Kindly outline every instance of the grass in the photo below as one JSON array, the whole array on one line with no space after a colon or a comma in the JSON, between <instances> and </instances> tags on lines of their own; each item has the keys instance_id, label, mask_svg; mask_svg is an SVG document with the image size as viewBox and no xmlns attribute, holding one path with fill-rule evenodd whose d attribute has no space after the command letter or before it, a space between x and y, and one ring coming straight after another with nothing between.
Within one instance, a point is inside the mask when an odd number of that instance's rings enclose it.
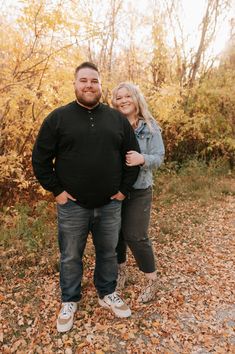
<instances>
[{"instance_id":1,"label":"grass","mask_svg":"<svg viewBox=\"0 0 235 354\"><path fill-rule=\"evenodd\" d=\"M26 270L31 267L35 267L39 262L44 264L45 272L55 271L57 267L57 251L56 228L54 204L42 201L31 207L24 203L9 207L3 209L0 215L0 247L2 256L2 260L0 268L3 272L12 269L17 272L19 278L24 278Z\"/></svg>"},{"instance_id":2,"label":"grass","mask_svg":"<svg viewBox=\"0 0 235 354\"><path fill-rule=\"evenodd\" d=\"M198 209L202 208L213 203L214 200L221 200L226 196L231 195L235 195L235 185L234 172L232 173L224 162L213 162L209 166L204 163L194 160L186 163L180 167L175 164L167 164L157 171L155 177L153 208L156 214L156 223L152 220L154 235L158 234L158 242L164 243L166 234L173 239L179 237L183 234L185 226L189 222L194 225L198 225L202 224L207 215L199 212L195 209L192 210L192 206L196 205ZM28 204L17 204L13 206L3 208L0 217L0 247L4 252L2 266L4 269L4 259L8 260L7 263L14 262L14 256L17 256L17 265L19 272L19 276L22 277L24 272L24 268L36 265L38 260L45 259L45 269L50 263L55 272L58 266L57 254L58 252L57 240L56 219L54 203L42 201L32 206ZM161 215L162 210L166 210L166 213ZM160 232L155 232L158 226ZM183 209L182 213L179 208Z\"/></svg>"},{"instance_id":3,"label":"grass","mask_svg":"<svg viewBox=\"0 0 235 354\"><path fill-rule=\"evenodd\" d=\"M155 182L154 190L161 204L169 205L174 203L177 201L197 200L203 204L209 203L213 199L217 199L227 195L235 195L235 173L231 171L224 161L218 162L217 163L213 162L208 166L206 163L195 160L192 160L177 168L176 168L174 164L172 169L171 165L164 165L154 176Z\"/></svg>"},{"instance_id":4,"label":"grass","mask_svg":"<svg viewBox=\"0 0 235 354\"><path fill-rule=\"evenodd\" d=\"M224 161L211 163L209 166L202 162L194 160L186 163L180 167L175 164L167 164L157 171L155 175L153 210L151 221L151 233L158 243L165 244L176 240L187 241L187 234L191 234L193 228L198 227L204 223L207 217L207 210L216 206L216 202L222 201L226 196L235 195L235 174L230 171L227 165Z\"/></svg>"},{"instance_id":5,"label":"grass","mask_svg":"<svg viewBox=\"0 0 235 354\"><path fill-rule=\"evenodd\" d=\"M51 229L52 223L54 217L49 205L47 202L43 201L44 202L38 202L36 206L32 208L28 205L24 204L17 204L13 207L3 208L1 217L2 225L0 229L0 242L1 246L18 246L23 242L27 251L36 251L42 248L47 246L50 241Z\"/></svg>"}]
</instances>

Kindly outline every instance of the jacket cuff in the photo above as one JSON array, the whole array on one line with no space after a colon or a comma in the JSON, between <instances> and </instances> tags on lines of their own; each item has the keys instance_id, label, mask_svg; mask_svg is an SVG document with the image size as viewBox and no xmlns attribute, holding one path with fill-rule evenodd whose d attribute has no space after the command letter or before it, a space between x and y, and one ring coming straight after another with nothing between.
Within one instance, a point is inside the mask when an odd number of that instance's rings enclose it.
<instances>
[{"instance_id":1,"label":"jacket cuff","mask_svg":"<svg viewBox=\"0 0 235 354\"><path fill-rule=\"evenodd\" d=\"M149 168L150 164L149 158L148 155L144 154L143 153L144 159L145 161L143 165L140 166L140 169L147 170Z\"/></svg>"}]
</instances>

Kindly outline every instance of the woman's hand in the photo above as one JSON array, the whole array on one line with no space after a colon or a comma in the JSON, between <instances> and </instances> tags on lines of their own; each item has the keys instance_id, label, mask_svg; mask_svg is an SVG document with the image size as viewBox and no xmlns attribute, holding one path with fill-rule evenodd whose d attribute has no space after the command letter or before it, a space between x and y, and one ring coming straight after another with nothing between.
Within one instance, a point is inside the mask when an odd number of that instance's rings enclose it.
<instances>
[{"instance_id":1,"label":"woman's hand","mask_svg":"<svg viewBox=\"0 0 235 354\"><path fill-rule=\"evenodd\" d=\"M134 166L143 165L145 162L144 156L136 151L128 151L126 155L126 165L129 166Z\"/></svg>"}]
</instances>

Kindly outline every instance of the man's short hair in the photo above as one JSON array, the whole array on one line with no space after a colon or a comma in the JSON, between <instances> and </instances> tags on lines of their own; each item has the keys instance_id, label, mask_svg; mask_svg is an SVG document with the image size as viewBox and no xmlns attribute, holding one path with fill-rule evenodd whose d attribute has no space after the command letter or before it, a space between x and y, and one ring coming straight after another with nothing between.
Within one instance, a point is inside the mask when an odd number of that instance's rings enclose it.
<instances>
[{"instance_id":1,"label":"man's short hair","mask_svg":"<svg viewBox=\"0 0 235 354\"><path fill-rule=\"evenodd\" d=\"M76 66L75 73L75 78L76 76L79 71L80 70L84 68L89 68L94 70L98 72L99 75L99 71L97 67L94 63L90 62L85 62L81 63L77 68Z\"/></svg>"}]
</instances>

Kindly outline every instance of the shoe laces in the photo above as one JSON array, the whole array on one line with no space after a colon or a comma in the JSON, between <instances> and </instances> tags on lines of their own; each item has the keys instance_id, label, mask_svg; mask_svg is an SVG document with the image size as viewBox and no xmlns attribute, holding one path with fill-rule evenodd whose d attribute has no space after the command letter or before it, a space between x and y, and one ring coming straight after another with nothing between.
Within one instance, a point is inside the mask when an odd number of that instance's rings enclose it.
<instances>
[{"instance_id":1,"label":"shoe laces","mask_svg":"<svg viewBox=\"0 0 235 354\"><path fill-rule=\"evenodd\" d=\"M73 311L73 304L69 302L65 303L64 303L61 310L61 315L66 317L66 316L70 315Z\"/></svg>"},{"instance_id":2,"label":"shoe laces","mask_svg":"<svg viewBox=\"0 0 235 354\"><path fill-rule=\"evenodd\" d=\"M113 293L109 295L108 296L108 297L112 303L115 303L117 305L123 305L123 301L122 300L115 291L114 293Z\"/></svg>"}]
</instances>

